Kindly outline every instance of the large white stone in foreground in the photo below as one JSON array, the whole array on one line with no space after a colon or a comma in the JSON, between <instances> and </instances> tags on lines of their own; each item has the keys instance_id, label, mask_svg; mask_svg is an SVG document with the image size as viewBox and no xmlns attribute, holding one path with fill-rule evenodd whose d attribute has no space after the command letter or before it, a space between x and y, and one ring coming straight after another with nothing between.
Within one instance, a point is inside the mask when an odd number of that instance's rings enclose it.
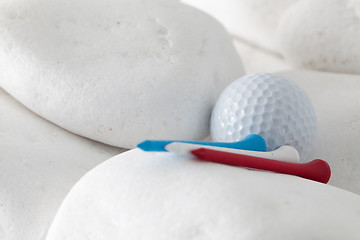
<instances>
[{"instance_id":1,"label":"large white stone in foreground","mask_svg":"<svg viewBox=\"0 0 360 240\"><path fill-rule=\"evenodd\" d=\"M286 60L293 64L295 67L299 67L324 71L350 73L360 73L360 1L356 0L315 0L302 0L288 10L280 21L278 32L279 45Z\"/></svg>"},{"instance_id":2,"label":"large white stone in foreground","mask_svg":"<svg viewBox=\"0 0 360 240\"><path fill-rule=\"evenodd\" d=\"M39 117L22 106L0 88L0 240L43 240L52 221L61 203L72 186L88 171L101 162L117 154L123 150L103 145L72 134Z\"/></svg>"},{"instance_id":3,"label":"large white stone in foreground","mask_svg":"<svg viewBox=\"0 0 360 240\"><path fill-rule=\"evenodd\" d=\"M176 1L160 0L77 0L71 1L53 0L16 0L0 2L0 65L1 71L0 86L29 108L45 118L68 130L86 137L112 145L128 148L135 146L139 141L148 138L185 139L201 139L208 136L211 109L222 89L243 74L242 63L226 31L217 21L200 11Z\"/></svg>"},{"instance_id":4,"label":"large white stone in foreground","mask_svg":"<svg viewBox=\"0 0 360 240\"><path fill-rule=\"evenodd\" d=\"M310 156L312 159L319 158L326 160L330 164L332 171L332 175L329 184L360 194L360 151L359 144L360 122L360 75L352 75L307 71L289 71L277 73L292 80L305 90L312 102L315 109L318 121L318 128L317 141Z\"/></svg>"},{"instance_id":5,"label":"large white stone in foreground","mask_svg":"<svg viewBox=\"0 0 360 240\"><path fill-rule=\"evenodd\" d=\"M237 239L255 240L290 239L296 240L313 239L335 240L340 239L358 239L360 234L360 196L334 187L293 176L266 172L254 171L236 167L198 161L193 159L177 157L171 153L150 153L135 149L110 159L86 174L73 188L64 201L48 233L47 240L74 239L78 240L153 239L163 240L214 239L230 240Z\"/></svg>"}]
</instances>

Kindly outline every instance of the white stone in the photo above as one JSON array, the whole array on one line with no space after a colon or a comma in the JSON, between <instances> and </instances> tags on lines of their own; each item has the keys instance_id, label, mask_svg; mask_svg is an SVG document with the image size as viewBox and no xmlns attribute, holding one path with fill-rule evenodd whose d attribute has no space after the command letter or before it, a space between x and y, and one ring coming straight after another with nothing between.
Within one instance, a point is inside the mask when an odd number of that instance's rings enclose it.
<instances>
[{"instance_id":1,"label":"white stone","mask_svg":"<svg viewBox=\"0 0 360 240\"><path fill-rule=\"evenodd\" d=\"M274 72L288 70L294 68L290 64L283 59L280 55L269 52L262 49L258 47L243 41L239 39L235 38L233 42L240 56L241 56L246 74L253 74L263 72Z\"/></svg>"},{"instance_id":2,"label":"white stone","mask_svg":"<svg viewBox=\"0 0 360 240\"><path fill-rule=\"evenodd\" d=\"M319 0L315 1L309 0L303 0L290 8L284 15L279 24L278 37L282 52L286 60L290 62L293 66L324 71L360 74L360 0Z\"/></svg>"},{"instance_id":3,"label":"white stone","mask_svg":"<svg viewBox=\"0 0 360 240\"><path fill-rule=\"evenodd\" d=\"M284 12L292 5L301 0L221 0L223 1L215 0L182 0L183 2L196 7L208 13L213 16L223 24L232 35L274 52L278 52L279 48L276 37L276 30L278 23Z\"/></svg>"},{"instance_id":4,"label":"white stone","mask_svg":"<svg viewBox=\"0 0 360 240\"><path fill-rule=\"evenodd\" d=\"M293 176L252 170L212 163L203 162L184 157L178 157L170 153L150 153L135 149L110 159L86 174L73 188L62 204L48 233L46 240L74 239L78 240L119 239L135 240L148 239L166 240L211 239L233 240L237 239L256 240L291 239L295 240L312 239L336 240L341 239L358 239L360 232L360 196L334 187Z\"/></svg>"},{"instance_id":5,"label":"white stone","mask_svg":"<svg viewBox=\"0 0 360 240\"><path fill-rule=\"evenodd\" d=\"M0 240L43 240L52 221L61 203L72 186L88 171L101 162L117 154L123 150L97 143L72 134L39 117L25 108L0 89Z\"/></svg>"},{"instance_id":6,"label":"white stone","mask_svg":"<svg viewBox=\"0 0 360 240\"><path fill-rule=\"evenodd\" d=\"M222 89L235 79L243 75L242 63L226 31L217 21L198 10L176 1L160 0L111 0L99 1L93 0L55 1L39 0L15 0L0 3L0 66L1 70L0 85L18 100L36 113L70 131L95 140L119 147L130 148L146 138L189 139L198 140L209 135L209 118L212 107Z\"/></svg>"},{"instance_id":7,"label":"white stone","mask_svg":"<svg viewBox=\"0 0 360 240\"><path fill-rule=\"evenodd\" d=\"M317 140L309 159L314 159L318 158L326 160L330 164L332 171L332 175L329 184L360 194L360 163L359 159L360 153L359 143L360 123L360 75L352 75L296 70L298 71L279 72L278 74L292 80L305 90L312 102L315 109L318 121L318 129Z\"/></svg>"}]
</instances>

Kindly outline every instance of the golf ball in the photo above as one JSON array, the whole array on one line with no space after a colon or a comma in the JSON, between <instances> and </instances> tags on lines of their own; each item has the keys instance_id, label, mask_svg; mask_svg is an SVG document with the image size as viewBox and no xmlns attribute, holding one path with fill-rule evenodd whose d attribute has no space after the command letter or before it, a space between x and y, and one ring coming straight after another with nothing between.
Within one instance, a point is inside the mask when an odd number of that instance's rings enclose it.
<instances>
[{"instance_id":1,"label":"golf ball","mask_svg":"<svg viewBox=\"0 0 360 240\"><path fill-rule=\"evenodd\" d=\"M302 161L306 161L309 154L314 144L316 137L317 122L314 109L310 100L304 91L293 82L281 76L267 73L259 73L242 77L231 84L222 92L213 110L211 118L211 136L214 141L238 141L250 134L257 134L263 137L267 144L268 151L272 151L284 145L290 145L297 149Z\"/></svg>"}]
</instances>

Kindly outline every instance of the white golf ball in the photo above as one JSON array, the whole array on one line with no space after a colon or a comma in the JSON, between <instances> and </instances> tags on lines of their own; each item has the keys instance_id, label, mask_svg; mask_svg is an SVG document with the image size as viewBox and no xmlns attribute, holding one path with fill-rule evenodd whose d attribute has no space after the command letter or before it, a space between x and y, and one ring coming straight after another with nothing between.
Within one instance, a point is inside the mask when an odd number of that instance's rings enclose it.
<instances>
[{"instance_id":1,"label":"white golf ball","mask_svg":"<svg viewBox=\"0 0 360 240\"><path fill-rule=\"evenodd\" d=\"M293 82L279 75L264 73L260 73L242 77L231 84L222 92L213 110L211 120L211 136L214 141L238 141L250 134L258 134L264 138L267 144L268 151L274 150L283 145L289 145L295 147L298 151L302 161L306 160L315 142L316 136L317 122L314 109L310 100L304 91Z\"/></svg>"}]
</instances>

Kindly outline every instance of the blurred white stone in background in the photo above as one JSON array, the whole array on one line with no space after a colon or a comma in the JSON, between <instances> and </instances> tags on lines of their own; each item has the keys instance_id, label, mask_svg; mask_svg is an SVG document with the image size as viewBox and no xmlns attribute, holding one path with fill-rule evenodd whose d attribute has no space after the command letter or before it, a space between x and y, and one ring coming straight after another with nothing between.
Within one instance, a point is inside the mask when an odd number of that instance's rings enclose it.
<instances>
[{"instance_id":1,"label":"blurred white stone in background","mask_svg":"<svg viewBox=\"0 0 360 240\"><path fill-rule=\"evenodd\" d=\"M274 52L278 52L279 48L276 37L276 30L279 20L284 12L292 5L302 0L182 0L183 2L196 7L206 12L214 17L224 25L231 34L242 40Z\"/></svg>"},{"instance_id":2,"label":"blurred white stone in background","mask_svg":"<svg viewBox=\"0 0 360 240\"><path fill-rule=\"evenodd\" d=\"M243 61L244 67L246 74L250 74L262 72L273 72L287 70L294 68L288 63L278 54L272 52L266 51L256 46L240 40L237 38L233 38L235 46Z\"/></svg>"},{"instance_id":3,"label":"blurred white stone in background","mask_svg":"<svg viewBox=\"0 0 360 240\"><path fill-rule=\"evenodd\" d=\"M292 6L284 15L280 21L278 31L278 38L281 51L285 57L285 59L295 67L312 69L333 72L338 72L360 74L360 0L347 1L341 0L303 0Z\"/></svg>"},{"instance_id":4,"label":"blurred white stone in background","mask_svg":"<svg viewBox=\"0 0 360 240\"><path fill-rule=\"evenodd\" d=\"M103 161L125 150L104 145L70 133L43 119L33 113L17 102L0 88L0 240L43 240L54 217L61 203L73 185L88 171Z\"/></svg>"}]
</instances>

